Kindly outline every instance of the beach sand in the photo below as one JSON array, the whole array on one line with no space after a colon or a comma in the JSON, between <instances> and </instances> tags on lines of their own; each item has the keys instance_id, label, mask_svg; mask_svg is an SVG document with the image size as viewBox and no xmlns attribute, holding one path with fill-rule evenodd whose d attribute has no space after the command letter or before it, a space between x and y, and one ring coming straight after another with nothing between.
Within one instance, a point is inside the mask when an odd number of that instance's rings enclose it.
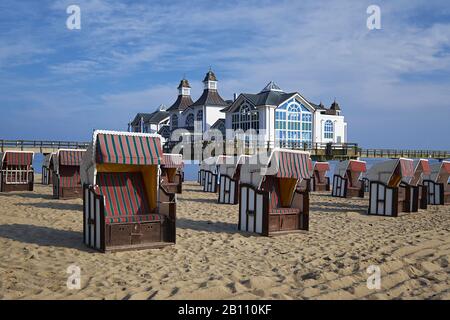
<instances>
[{"instance_id":1,"label":"beach sand","mask_svg":"<svg viewBox=\"0 0 450 320\"><path fill-rule=\"evenodd\" d=\"M427 211L390 218L366 216L368 199L336 199L325 193L311 193L310 232L269 238L237 231L238 206L216 204L217 194L202 193L197 183L184 183L184 193L178 196L177 213L177 245L162 249L102 254L89 249L82 243L82 200L55 200L51 198L51 187L36 184L34 192L0 193L0 299L267 299L450 299L450 206L431 206ZM369 290L366 283L368 276L366 269L369 265L378 265L381 271L381 288ZM81 267L81 288L69 290L66 285L69 265Z\"/></svg>"}]
</instances>

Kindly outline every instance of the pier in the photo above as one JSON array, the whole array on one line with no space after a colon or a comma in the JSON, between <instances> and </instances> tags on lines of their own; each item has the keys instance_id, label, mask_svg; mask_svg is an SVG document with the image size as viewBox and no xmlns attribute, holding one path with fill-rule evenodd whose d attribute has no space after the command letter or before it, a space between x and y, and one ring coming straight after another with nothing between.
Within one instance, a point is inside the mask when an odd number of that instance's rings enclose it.
<instances>
[{"instance_id":1,"label":"pier","mask_svg":"<svg viewBox=\"0 0 450 320\"><path fill-rule=\"evenodd\" d=\"M344 160L362 158L397 158L401 157L410 158L429 158L441 160L450 158L450 151L440 150L421 150L399 149L367 149L359 147L357 143L330 144L320 143L316 143L311 145L305 144L301 145L297 144L281 144L280 147L298 150L302 150L310 152L312 159L317 161L340 160ZM66 141L34 140L0 140L0 153L9 150L32 151L36 153L47 154L62 148L75 149L86 149L91 144L88 142ZM215 142L201 141L187 146L191 148L192 160L198 160L199 156L194 153L194 147L196 143L201 143L201 150ZM246 154L253 154L256 146L236 144L234 150L241 150ZM171 152L173 147L179 143L176 142L168 142L163 145L164 152ZM265 149L272 149L274 146L266 144ZM226 150L225 144L222 150Z\"/></svg>"}]
</instances>

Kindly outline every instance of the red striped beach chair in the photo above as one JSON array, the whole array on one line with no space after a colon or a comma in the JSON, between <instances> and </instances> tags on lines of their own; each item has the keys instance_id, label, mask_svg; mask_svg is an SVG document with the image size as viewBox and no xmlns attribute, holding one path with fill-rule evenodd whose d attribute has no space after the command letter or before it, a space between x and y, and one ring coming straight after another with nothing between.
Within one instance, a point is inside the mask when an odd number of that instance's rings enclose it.
<instances>
[{"instance_id":1,"label":"red striped beach chair","mask_svg":"<svg viewBox=\"0 0 450 320\"><path fill-rule=\"evenodd\" d=\"M212 157L202 160L199 166L198 178L197 180L200 185L200 186L204 186L205 180L205 171L210 169L209 168L210 164L208 163L212 162L213 157Z\"/></svg>"},{"instance_id":2,"label":"red striped beach chair","mask_svg":"<svg viewBox=\"0 0 450 320\"><path fill-rule=\"evenodd\" d=\"M314 165L313 173L312 178L312 191L330 191L330 181L329 177L326 176L327 171L329 171L330 167L328 162L316 162Z\"/></svg>"},{"instance_id":3,"label":"red striped beach chair","mask_svg":"<svg viewBox=\"0 0 450 320\"><path fill-rule=\"evenodd\" d=\"M86 150L82 149L59 149L53 159L54 163L53 182L53 199L67 199L82 198L83 196L80 174L80 165L84 154Z\"/></svg>"},{"instance_id":4,"label":"red striped beach chair","mask_svg":"<svg viewBox=\"0 0 450 320\"><path fill-rule=\"evenodd\" d=\"M41 183L44 185L48 185L52 184L53 179L54 163L53 158L56 154L57 153L53 152L46 155L43 161L42 168Z\"/></svg>"},{"instance_id":5,"label":"red striped beach chair","mask_svg":"<svg viewBox=\"0 0 450 320\"><path fill-rule=\"evenodd\" d=\"M423 184L423 177L431 173L430 165L427 159L419 159L413 161L414 173L412 177L408 177L403 179L400 185L401 188L410 189L403 192L409 195L409 200L410 204L406 204L405 212L416 212L420 209L427 209L428 199L427 200L428 192L428 187Z\"/></svg>"},{"instance_id":6,"label":"red striped beach chair","mask_svg":"<svg viewBox=\"0 0 450 320\"><path fill-rule=\"evenodd\" d=\"M430 165L430 174L424 176L423 183L428 189L428 204L435 205L446 205L450 204L450 186L448 182L450 174L450 161L441 161L443 162L435 163Z\"/></svg>"},{"instance_id":7,"label":"red striped beach chair","mask_svg":"<svg viewBox=\"0 0 450 320\"><path fill-rule=\"evenodd\" d=\"M160 166L165 160L162 151L160 135L152 134L106 131L95 131L92 145L85 154L81 168L84 195L83 202L83 227L84 241L86 245L102 252L152 248L158 248L175 244L176 230L176 198L174 193L169 193L159 184L160 178L159 174Z\"/></svg>"},{"instance_id":8,"label":"red striped beach chair","mask_svg":"<svg viewBox=\"0 0 450 320\"><path fill-rule=\"evenodd\" d=\"M242 165L251 157L243 154L239 156L234 158L226 163L219 165L219 169L220 175L219 182L218 203L223 204L237 204L239 200L239 193L240 173Z\"/></svg>"},{"instance_id":9,"label":"red striped beach chair","mask_svg":"<svg viewBox=\"0 0 450 320\"><path fill-rule=\"evenodd\" d=\"M368 214L375 215L379 215L397 217L400 212L409 212L412 210L409 208L411 201L417 201L410 198L414 196L411 192L411 188L404 188L400 187L401 182L414 176L414 165L411 159L400 158L381 162L373 165L367 172L367 178L370 182L369 193L369 205Z\"/></svg>"},{"instance_id":10,"label":"red striped beach chair","mask_svg":"<svg viewBox=\"0 0 450 320\"><path fill-rule=\"evenodd\" d=\"M182 174L184 165L181 154L174 154L164 153L164 164L161 164L161 180L160 184L170 193L177 193L182 194Z\"/></svg>"},{"instance_id":11,"label":"red striped beach chair","mask_svg":"<svg viewBox=\"0 0 450 320\"><path fill-rule=\"evenodd\" d=\"M364 184L360 179L363 172L366 172L366 162L357 160L346 160L338 163L336 167L335 173L333 177L332 192L332 197L340 197L344 198L357 197L364 198Z\"/></svg>"},{"instance_id":12,"label":"red striped beach chair","mask_svg":"<svg viewBox=\"0 0 450 320\"><path fill-rule=\"evenodd\" d=\"M33 162L34 153L25 151L6 151L0 155L1 161L0 184L0 192L21 191L33 191L34 175L34 170L32 166Z\"/></svg>"},{"instance_id":13,"label":"red striped beach chair","mask_svg":"<svg viewBox=\"0 0 450 320\"><path fill-rule=\"evenodd\" d=\"M249 159L249 164L242 165L240 179L239 224L239 230L256 233L266 236L271 236L301 231L309 229L309 193L304 193L297 189L298 181L309 177L308 165L309 153L301 151L282 149L274 149L269 156L264 159L260 155L256 155Z\"/></svg>"}]
</instances>

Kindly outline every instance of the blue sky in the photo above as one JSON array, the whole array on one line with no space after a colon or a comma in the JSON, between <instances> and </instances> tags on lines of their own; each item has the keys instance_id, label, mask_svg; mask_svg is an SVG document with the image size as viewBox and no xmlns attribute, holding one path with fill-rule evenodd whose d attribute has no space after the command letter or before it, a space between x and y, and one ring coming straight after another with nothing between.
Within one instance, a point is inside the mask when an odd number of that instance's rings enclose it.
<instances>
[{"instance_id":1,"label":"blue sky","mask_svg":"<svg viewBox=\"0 0 450 320\"><path fill-rule=\"evenodd\" d=\"M89 140L93 129L126 129L126 123L138 112L150 112L162 103L169 105L176 99L176 87L184 74L191 82L193 99L197 98L202 90L201 80L211 65L219 79L219 91L224 98L231 99L234 92L259 92L271 79L286 91L297 91L313 102L329 106L336 96L348 123L349 141L368 147L450 149L450 6L447 1L419 1L411 0L381 1L182 1L117 1L113 0L29 1L1 0L0 5L0 138ZM81 30L67 30L66 25L66 7L75 3L81 7ZM368 30L366 26L367 8L371 3L381 7L381 30Z\"/></svg>"}]
</instances>

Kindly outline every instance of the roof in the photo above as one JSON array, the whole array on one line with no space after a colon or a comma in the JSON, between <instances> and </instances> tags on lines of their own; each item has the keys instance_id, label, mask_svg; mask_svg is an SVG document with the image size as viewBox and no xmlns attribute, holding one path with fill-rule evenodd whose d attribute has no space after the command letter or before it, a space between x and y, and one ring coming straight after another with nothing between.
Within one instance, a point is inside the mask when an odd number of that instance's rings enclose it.
<instances>
[{"instance_id":1,"label":"roof","mask_svg":"<svg viewBox=\"0 0 450 320\"><path fill-rule=\"evenodd\" d=\"M262 91L261 89L261 92L276 91L283 92L283 90L277 85L272 81L270 81L263 89Z\"/></svg>"},{"instance_id":2,"label":"roof","mask_svg":"<svg viewBox=\"0 0 450 320\"><path fill-rule=\"evenodd\" d=\"M140 124L141 118L143 118L144 123L147 123L158 124L167 118L169 118L169 114L170 113L165 110L161 110L161 106L159 109L151 113L138 113L135 117L133 121L130 123L134 126L136 126Z\"/></svg>"},{"instance_id":3,"label":"roof","mask_svg":"<svg viewBox=\"0 0 450 320\"><path fill-rule=\"evenodd\" d=\"M178 96L176 100L167 110L168 112L179 111L183 111L193 104L193 101L190 95L178 95Z\"/></svg>"},{"instance_id":4,"label":"roof","mask_svg":"<svg viewBox=\"0 0 450 320\"><path fill-rule=\"evenodd\" d=\"M180 82L179 87L178 85L177 89L184 88L191 88L191 87L187 79L182 79Z\"/></svg>"},{"instance_id":5,"label":"roof","mask_svg":"<svg viewBox=\"0 0 450 320\"><path fill-rule=\"evenodd\" d=\"M204 89L203 93L202 94L198 100L191 104L191 106L201 106L205 105L212 106L221 106L225 107L228 106L228 103L224 101L217 91L218 90L210 89Z\"/></svg>"},{"instance_id":6,"label":"roof","mask_svg":"<svg viewBox=\"0 0 450 320\"><path fill-rule=\"evenodd\" d=\"M216 76L212 70L209 70L205 76L205 77L203 81L203 82L210 81L218 81L216 77Z\"/></svg>"},{"instance_id":7,"label":"roof","mask_svg":"<svg viewBox=\"0 0 450 320\"><path fill-rule=\"evenodd\" d=\"M221 118L217 120L211 127L212 129L217 128L218 128L220 124L224 124L225 126L225 119Z\"/></svg>"},{"instance_id":8,"label":"roof","mask_svg":"<svg viewBox=\"0 0 450 320\"><path fill-rule=\"evenodd\" d=\"M330 109L333 110L341 110L338 103L337 103L335 99L334 102L331 104Z\"/></svg>"}]
</instances>

